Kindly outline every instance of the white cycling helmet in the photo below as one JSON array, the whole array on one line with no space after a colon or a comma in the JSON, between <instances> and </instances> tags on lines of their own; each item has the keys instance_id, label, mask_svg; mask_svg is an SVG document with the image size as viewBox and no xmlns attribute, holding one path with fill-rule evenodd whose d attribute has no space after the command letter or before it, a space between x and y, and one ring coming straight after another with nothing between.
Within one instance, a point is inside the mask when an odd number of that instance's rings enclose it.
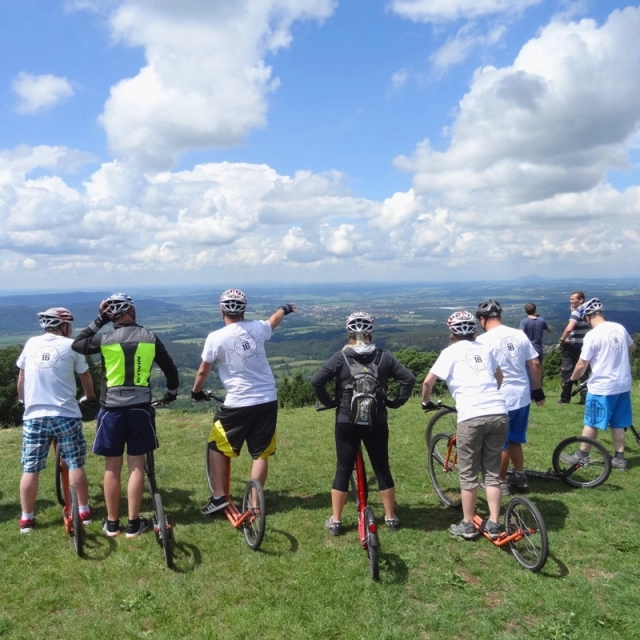
<instances>
[{"instance_id":1,"label":"white cycling helmet","mask_svg":"<svg viewBox=\"0 0 640 640\"><path fill-rule=\"evenodd\" d=\"M577 310L581 317L594 315L603 311L603 306L601 302L598 298L592 298L586 302L581 305Z\"/></svg>"},{"instance_id":2,"label":"white cycling helmet","mask_svg":"<svg viewBox=\"0 0 640 640\"><path fill-rule=\"evenodd\" d=\"M372 333L374 326L374 318L369 314L362 311L356 311L349 316L346 321L346 328L349 333Z\"/></svg>"},{"instance_id":3,"label":"white cycling helmet","mask_svg":"<svg viewBox=\"0 0 640 640\"><path fill-rule=\"evenodd\" d=\"M456 311L447 319L447 326L453 334L462 336L473 335L477 331L476 319L472 314L466 311Z\"/></svg>"},{"instance_id":4,"label":"white cycling helmet","mask_svg":"<svg viewBox=\"0 0 640 640\"><path fill-rule=\"evenodd\" d=\"M70 323L74 321L74 318L70 311L65 308L60 307L56 308L51 308L43 312L38 313L39 322L41 327L46 330L54 329L65 323Z\"/></svg>"},{"instance_id":5,"label":"white cycling helmet","mask_svg":"<svg viewBox=\"0 0 640 640\"><path fill-rule=\"evenodd\" d=\"M116 293L107 298L105 302L107 303L104 310L106 314L114 318L117 318L125 314L134 304L134 300L126 294L122 293Z\"/></svg>"},{"instance_id":6,"label":"white cycling helmet","mask_svg":"<svg viewBox=\"0 0 640 640\"><path fill-rule=\"evenodd\" d=\"M247 298L245 294L238 289L231 288L223 292L220 298L220 307L228 316L235 316L242 315L245 311L247 304Z\"/></svg>"}]
</instances>

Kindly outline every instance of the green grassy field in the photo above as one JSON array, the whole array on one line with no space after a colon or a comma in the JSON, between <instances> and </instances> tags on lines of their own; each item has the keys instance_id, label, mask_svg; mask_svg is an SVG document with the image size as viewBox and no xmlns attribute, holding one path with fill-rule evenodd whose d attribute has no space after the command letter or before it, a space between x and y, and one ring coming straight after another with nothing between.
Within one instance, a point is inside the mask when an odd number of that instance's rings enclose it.
<instances>
[{"instance_id":1,"label":"green grassy field","mask_svg":"<svg viewBox=\"0 0 640 640\"><path fill-rule=\"evenodd\" d=\"M43 472L36 510L38 525L30 535L18 534L21 431L0 430L0 565L1 569L0 628L1 638L291 638L544 639L639 638L635 609L640 603L640 527L637 498L640 469L640 447L628 436L629 473L613 471L607 483L596 490L573 489L559 482L533 481L529 496L543 513L549 532L550 556L545 568L536 575L520 567L512 556L482 540L464 542L451 538L446 529L461 514L440 504L428 480L424 438L426 420L416 399L392 414L390 451L402 528L397 533L381 532L381 583L370 581L366 555L358 545L353 504L345 509L346 535L331 539L322 527L330 508L330 490L334 467L332 415L307 409L280 411L279 444L266 487L267 529L261 550L255 553L223 517L205 518L198 514L208 495L204 474L204 445L211 414L165 410L157 412L161 447L156 456L158 480L170 519L175 523L176 571L167 570L153 534L132 540L105 538L99 525L105 509L101 493L101 459L89 455L90 496L99 516L88 528L87 558L79 559L63 529L55 496L52 464ZM526 456L528 467L547 470L555 443L581 430L581 406L558 406L552 397L544 408L533 407ZM246 453L234 463L232 490L240 495L250 462ZM379 517L383 514L376 491L370 501ZM95 424L86 424L87 439L92 440ZM150 501L146 495L142 513L150 514ZM602 440L611 449L609 435Z\"/></svg>"}]
</instances>

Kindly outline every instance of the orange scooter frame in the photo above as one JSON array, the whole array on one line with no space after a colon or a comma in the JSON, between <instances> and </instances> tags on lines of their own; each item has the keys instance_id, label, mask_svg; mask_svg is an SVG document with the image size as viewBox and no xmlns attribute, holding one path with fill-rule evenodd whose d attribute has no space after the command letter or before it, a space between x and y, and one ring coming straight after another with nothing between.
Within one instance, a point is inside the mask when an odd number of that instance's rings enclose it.
<instances>
[{"instance_id":1,"label":"orange scooter frame","mask_svg":"<svg viewBox=\"0 0 640 640\"><path fill-rule=\"evenodd\" d=\"M473 523L476 529L496 546L508 548L519 563L524 567L534 572L540 571L548 558L548 537L545 523L537 507L525 497L518 496L511 499L506 506L504 521L504 531L495 539L484 529L482 518L475 513ZM454 508L461 508L461 493L457 465L456 435L440 433L432 438L429 447L428 463L430 476L436 492L443 503Z\"/></svg>"},{"instance_id":2,"label":"orange scooter frame","mask_svg":"<svg viewBox=\"0 0 640 640\"><path fill-rule=\"evenodd\" d=\"M79 512L79 504L77 496L76 488L70 485L68 469L61 457L56 441L54 439L53 444L56 457L56 487L57 497L59 502L63 508L62 513L63 521L66 533L73 537L74 547L78 556L82 557L84 552L84 526L81 520Z\"/></svg>"},{"instance_id":3,"label":"orange scooter frame","mask_svg":"<svg viewBox=\"0 0 640 640\"><path fill-rule=\"evenodd\" d=\"M230 495L231 473L231 461L230 457L225 457L226 467L225 496L228 501L228 505L224 507L223 512L232 525L237 529L242 529L248 546L254 550L258 550L264 537L266 522L264 491L257 480L252 479L247 482L244 490L241 509L237 508ZM211 493L214 494L209 455L208 442L205 449L205 458L207 479Z\"/></svg>"}]
</instances>

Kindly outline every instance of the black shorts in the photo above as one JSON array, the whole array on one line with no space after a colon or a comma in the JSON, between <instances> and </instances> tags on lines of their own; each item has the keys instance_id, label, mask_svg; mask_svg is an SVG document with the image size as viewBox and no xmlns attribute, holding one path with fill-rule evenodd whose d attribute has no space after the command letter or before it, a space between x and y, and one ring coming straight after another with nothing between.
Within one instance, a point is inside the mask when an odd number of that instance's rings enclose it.
<instances>
[{"instance_id":1,"label":"black shorts","mask_svg":"<svg viewBox=\"0 0 640 640\"><path fill-rule=\"evenodd\" d=\"M278 405L277 400L271 402L245 407L237 407L231 408L224 405L218 409L214 418L214 423L208 439L210 448L228 457L238 457L245 440L250 454L254 459L266 459L276 452L276 429Z\"/></svg>"}]
</instances>

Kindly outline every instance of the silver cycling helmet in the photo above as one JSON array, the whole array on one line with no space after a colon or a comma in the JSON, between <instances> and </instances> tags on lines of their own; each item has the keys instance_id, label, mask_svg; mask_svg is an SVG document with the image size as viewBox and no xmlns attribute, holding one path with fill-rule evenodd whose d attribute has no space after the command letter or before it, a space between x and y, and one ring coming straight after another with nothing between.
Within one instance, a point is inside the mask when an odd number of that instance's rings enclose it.
<instances>
[{"instance_id":1,"label":"silver cycling helmet","mask_svg":"<svg viewBox=\"0 0 640 640\"><path fill-rule=\"evenodd\" d=\"M247 304L247 297L241 290L232 288L223 292L220 298L220 307L228 316L236 316L241 315L245 312Z\"/></svg>"},{"instance_id":2,"label":"silver cycling helmet","mask_svg":"<svg viewBox=\"0 0 640 640\"><path fill-rule=\"evenodd\" d=\"M592 298L586 302L581 305L577 310L581 317L594 315L603 312L603 306L601 302L598 298Z\"/></svg>"},{"instance_id":3,"label":"silver cycling helmet","mask_svg":"<svg viewBox=\"0 0 640 640\"><path fill-rule=\"evenodd\" d=\"M45 311L37 313L41 327L46 330L54 329L65 323L70 323L74 321L74 317L68 309L60 307L55 308L51 308Z\"/></svg>"},{"instance_id":4,"label":"silver cycling helmet","mask_svg":"<svg viewBox=\"0 0 640 640\"><path fill-rule=\"evenodd\" d=\"M456 311L447 319L447 326L453 334L462 336L473 335L477 329L476 320L472 314L466 311Z\"/></svg>"},{"instance_id":5,"label":"silver cycling helmet","mask_svg":"<svg viewBox=\"0 0 640 640\"><path fill-rule=\"evenodd\" d=\"M369 314L362 311L357 311L348 316L346 323L346 328L349 333L372 333L374 326L374 318Z\"/></svg>"},{"instance_id":6,"label":"silver cycling helmet","mask_svg":"<svg viewBox=\"0 0 640 640\"><path fill-rule=\"evenodd\" d=\"M134 306L134 299L123 293L115 293L105 300L106 306L104 310L106 314L114 318L117 318L125 314L130 308Z\"/></svg>"}]
</instances>

